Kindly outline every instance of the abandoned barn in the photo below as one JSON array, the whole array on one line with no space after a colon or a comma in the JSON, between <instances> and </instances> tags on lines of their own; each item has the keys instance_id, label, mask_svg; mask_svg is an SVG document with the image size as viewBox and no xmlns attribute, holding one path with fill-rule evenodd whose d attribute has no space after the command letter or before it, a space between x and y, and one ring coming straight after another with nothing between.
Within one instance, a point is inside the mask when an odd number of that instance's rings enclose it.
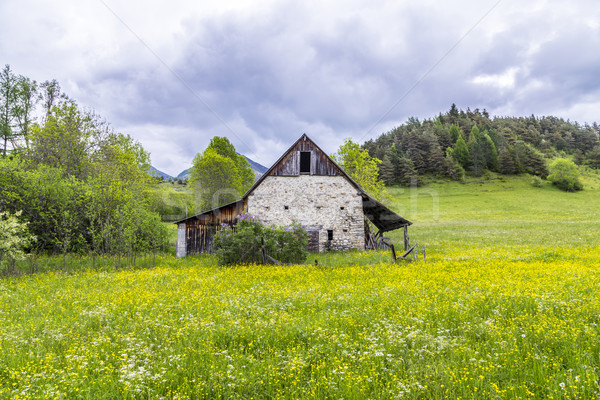
<instances>
[{"instance_id":1,"label":"abandoned barn","mask_svg":"<svg viewBox=\"0 0 600 400\"><path fill-rule=\"evenodd\" d=\"M212 242L213 237L223 224L234 225L240 215L247 213L257 216L264 224L287 225L296 220L306 228L309 238L309 251L357 249L371 249L377 247L384 233L395 229L404 228L405 244L407 243L407 227L412 224L370 196L304 133L248 191L240 200L202 213L177 222L178 228L177 257L213 251ZM372 221L378 232L372 233L366 220Z\"/></svg>"}]
</instances>

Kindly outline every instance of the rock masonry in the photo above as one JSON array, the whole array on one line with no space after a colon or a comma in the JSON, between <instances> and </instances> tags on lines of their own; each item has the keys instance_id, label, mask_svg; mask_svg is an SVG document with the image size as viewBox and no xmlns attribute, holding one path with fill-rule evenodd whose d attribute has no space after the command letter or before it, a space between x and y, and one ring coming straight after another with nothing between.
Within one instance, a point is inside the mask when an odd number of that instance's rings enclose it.
<instances>
[{"instance_id":1,"label":"rock masonry","mask_svg":"<svg viewBox=\"0 0 600 400\"><path fill-rule=\"evenodd\" d=\"M309 235L316 239L315 231L318 231L318 243L319 251L329 250L364 249L364 218L361 193L342 176L310 175L306 174L297 176L269 176L248 196L248 213L259 217L264 224L287 225L294 221L298 222L307 228Z\"/></svg>"}]
</instances>

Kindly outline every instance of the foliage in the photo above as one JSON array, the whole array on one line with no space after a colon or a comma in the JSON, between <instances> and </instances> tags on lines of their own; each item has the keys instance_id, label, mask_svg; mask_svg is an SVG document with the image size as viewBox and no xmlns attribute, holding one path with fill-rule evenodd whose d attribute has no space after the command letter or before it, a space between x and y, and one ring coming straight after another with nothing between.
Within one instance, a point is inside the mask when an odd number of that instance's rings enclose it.
<instances>
[{"instance_id":1,"label":"foliage","mask_svg":"<svg viewBox=\"0 0 600 400\"><path fill-rule=\"evenodd\" d=\"M371 157L366 149L362 149L359 145L350 139L346 139L342 145L338 148L337 152L331 155L331 158L360 186L369 194L375 198L381 200L386 197L384 184L379 178L379 164L381 164L381 160L376 158Z\"/></svg>"},{"instance_id":2,"label":"foliage","mask_svg":"<svg viewBox=\"0 0 600 400\"><path fill-rule=\"evenodd\" d=\"M463 134L460 129L456 124L451 124L449 129L449 133L452 140L452 143L456 143L459 138L463 136Z\"/></svg>"},{"instance_id":3,"label":"foliage","mask_svg":"<svg viewBox=\"0 0 600 400\"><path fill-rule=\"evenodd\" d=\"M31 148L26 157L35 165L43 164L63 170L65 176L73 176L79 179L86 179L92 172L94 159L108 144L110 132L108 125L94 116L93 114L81 111L78 106L72 103L64 103L59 106L55 106L42 125L35 125L32 130L31 141Z\"/></svg>"},{"instance_id":4,"label":"foliage","mask_svg":"<svg viewBox=\"0 0 600 400\"><path fill-rule=\"evenodd\" d=\"M571 161L567 159L555 159L550 165L549 169L550 175L548 175L548 180L552 182L556 186L562 190L570 192L581 190L583 189L583 185L580 180L580 174L576 165Z\"/></svg>"},{"instance_id":5,"label":"foliage","mask_svg":"<svg viewBox=\"0 0 600 400\"><path fill-rule=\"evenodd\" d=\"M600 169L600 145L596 145L587 155L589 166L596 169Z\"/></svg>"},{"instance_id":6,"label":"foliage","mask_svg":"<svg viewBox=\"0 0 600 400\"><path fill-rule=\"evenodd\" d=\"M525 172L530 174L539 176L544 179L548 176L548 171L544 157L542 154L529 144L519 141L514 145L514 150L518 165L520 169L520 172Z\"/></svg>"},{"instance_id":7,"label":"foliage","mask_svg":"<svg viewBox=\"0 0 600 400\"><path fill-rule=\"evenodd\" d=\"M600 166L600 149L600 133L600 127L597 123L581 125L552 116L536 117L490 117L486 110L460 110L453 104L449 111L421 122L412 117L402 125L382 134L376 139L368 141L362 146L368 150L371 157L384 159L386 152L394 145L399 158L410 157L418 176L433 175L459 180L461 175L452 164L442 160L444 151L448 157L448 147L452 150L450 154L470 175L481 176L485 171L498 172L508 175L526 173L539 176L544 179L547 175L546 159L556 158L561 151L574 156L580 165ZM395 167L396 177L386 175L386 181L398 181L399 168ZM466 136L463 132L471 132Z\"/></svg>"},{"instance_id":8,"label":"foliage","mask_svg":"<svg viewBox=\"0 0 600 400\"><path fill-rule=\"evenodd\" d=\"M25 258L27 248L37 239L29 231L26 223L20 222L18 218L21 216L21 212L19 211L14 214L7 212L0 212L0 271L6 269L9 264Z\"/></svg>"},{"instance_id":9,"label":"foliage","mask_svg":"<svg viewBox=\"0 0 600 400\"><path fill-rule=\"evenodd\" d=\"M416 186L418 183L418 174L411 159L408 157L404 157L399 160L398 173L398 180L402 185L409 186Z\"/></svg>"},{"instance_id":10,"label":"foliage","mask_svg":"<svg viewBox=\"0 0 600 400\"><path fill-rule=\"evenodd\" d=\"M119 177L117 168L98 169L92 177L84 181L71 176L64 177L62 170L42 164L33 169L28 169L26 163L16 159L0 159L0 183L4 189L0 193L0 209L15 211L23 210L22 219L29 222L29 230L38 237L36 248L56 253L95 251L96 253L125 254L165 249L165 228L160 222L160 217L149 210L145 184Z\"/></svg>"},{"instance_id":11,"label":"foliage","mask_svg":"<svg viewBox=\"0 0 600 400\"><path fill-rule=\"evenodd\" d=\"M379 171L380 177L384 184L388 185L392 185L396 181L397 177L396 168L392 160L396 157L393 153L389 152L384 156Z\"/></svg>"},{"instance_id":12,"label":"foliage","mask_svg":"<svg viewBox=\"0 0 600 400\"><path fill-rule=\"evenodd\" d=\"M500 151L499 158L499 162L498 171L503 174L508 175L514 174L518 171L515 165L515 161L513 156L510 152L507 146L504 146Z\"/></svg>"},{"instance_id":13,"label":"foliage","mask_svg":"<svg viewBox=\"0 0 600 400\"><path fill-rule=\"evenodd\" d=\"M49 110L42 124L33 124L29 138L30 146L8 157L0 159L0 210L23 211L22 219L28 222L31 232L38 238L35 249L55 253L81 252L90 251L95 253L124 254L133 259L138 252L155 251L166 247L166 233L158 215L150 209L152 181L146 172L150 164L148 153L130 137L113 131L107 123L92 112L82 111L73 101L58 103Z\"/></svg>"},{"instance_id":14,"label":"foliage","mask_svg":"<svg viewBox=\"0 0 600 400\"><path fill-rule=\"evenodd\" d=\"M264 246L267 254L277 260L284 263L302 263L306 257L307 233L301 225L294 223L286 227L271 227L262 225L257 217L244 213L238 220L234 228L223 223L214 238L214 248L220 265L248 264L252 263L257 264L263 263L262 247Z\"/></svg>"},{"instance_id":15,"label":"foliage","mask_svg":"<svg viewBox=\"0 0 600 400\"><path fill-rule=\"evenodd\" d=\"M226 137L213 137L205 152L196 154L190 171L191 175L190 180L196 194L199 211L203 211L236 201L254 184L254 172L245 157L236 153L235 148Z\"/></svg>"},{"instance_id":16,"label":"foliage","mask_svg":"<svg viewBox=\"0 0 600 400\"><path fill-rule=\"evenodd\" d=\"M539 188L543 187L543 180L538 176L533 176L532 181L532 186Z\"/></svg>"},{"instance_id":17,"label":"foliage","mask_svg":"<svg viewBox=\"0 0 600 400\"><path fill-rule=\"evenodd\" d=\"M34 121L34 115L35 107L38 101L38 85L36 81L24 76L19 76L16 87L16 100L13 109L13 113L18 131L17 131L16 135L25 141L26 148L29 148L29 138Z\"/></svg>"},{"instance_id":18,"label":"foliage","mask_svg":"<svg viewBox=\"0 0 600 400\"><path fill-rule=\"evenodd\" d=\"M14 116L13 111L17 96L17 78L11 70L9 65L6 65L0 72L0 138L3 142L3 155L6 156L8 149L8 144L13 142L15 135L13 130L14 120Z\"/></svg>"},{"instance_id":19,"label":"foliage","mask_svg":"<svg viewBox=\"0 0 600 400\"><path fill-rule=\"evenodd\" d=\"M452 154L455 159L463 168L467 168L470 164L471 157L467 145L462 136L459 136L457 140Z\"/></svg>"},{"instance_id":20,"label":"foliage","mask_svg":"<svg viewBox=\"0 0 600 400\"><path fill-rule=\"evenodd\" d=\"M495 146L489 135L487 130L481 132L475 123L472 129L469 139L468 146L469 164L475 176L481 176L484 172L484 170L497 170L498 166L498 154ZM457 141L457 148L455 148L455 152L457 151L458 145Z\"/></svg>"}]
</instances>

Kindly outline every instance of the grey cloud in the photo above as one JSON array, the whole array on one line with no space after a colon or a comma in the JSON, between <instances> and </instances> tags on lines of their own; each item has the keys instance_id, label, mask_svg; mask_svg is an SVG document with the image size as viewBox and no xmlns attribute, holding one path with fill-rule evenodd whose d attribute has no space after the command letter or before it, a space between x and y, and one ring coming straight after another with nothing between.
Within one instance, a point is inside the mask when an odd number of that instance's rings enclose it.
<instances>
[{"instance_id":1,"label":"grey cloud","mask_svg":"<svg viewBox=\"0 0 600 400\"><path fill-rule=\"evenodd\" d=\"M150 150L159 167L173 173L188 166L195 153L202 150L213 135L228 136L241 152L267 164L304 132L335 150L345 136L360 140L378 135L411 117L430 118L448 109L453 102L460 107L485 108L492 114L510 113L517 115L544 114L563 110L565 119L570 111L596 118L578 105L599 102L600 39L599 34L600 6L590 0L569 4L551 0L531 4L502 1L485 19L478 23L496 2L466 1L443 3L425 0L421 2L334 3L282 2L240 10L234 7L220 13L203 13L201 4L183 4L180 16L175 9L164 26L141 26L137 32L161 59L156 59L118 20L101 8L105 19L62 26L56 16L81 14L67 12L66 2L37 12L40 17L27 17L4 24L7 13L0 14L0 33L13 41L0 41L0 52L15 71L39 80L57 78L67 92L85 106L95 108L120 131L129 131ZM85 29L87 23L91 30L80 34L96 41L85 48L74 29ZM140 8L138 17L132 8L125 17L136 16L131 26L134 30L144 19L145 10ZM492 78L512 71L513 84L499 85ZM163 42L143 36L154 29L165 30ZM73 48L61 47L66 34L74 43ZM148 2L153 16L161 5ZM184 82L162 64L163 60ZM476 77L493 77L486 83ZM13 2L18 11L25 7Z\"/></svg>"}]
</instances>

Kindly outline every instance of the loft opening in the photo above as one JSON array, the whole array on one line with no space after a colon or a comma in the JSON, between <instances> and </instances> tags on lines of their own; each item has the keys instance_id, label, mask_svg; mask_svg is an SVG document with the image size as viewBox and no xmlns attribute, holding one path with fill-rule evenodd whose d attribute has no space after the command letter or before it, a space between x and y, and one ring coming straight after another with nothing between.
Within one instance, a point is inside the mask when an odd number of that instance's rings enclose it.
<instances>
[{"instance_id":1,"label":"loft opening","mask_svg":"<svg viewBox=\"0 0 600 400\"><path fill-rule=\"evenodd\" d=\"M305 173L310 174L311 170L311 153L310 151L306 152L301 150L300 155L300 173Z\"/></svg>"}]
</instances>

